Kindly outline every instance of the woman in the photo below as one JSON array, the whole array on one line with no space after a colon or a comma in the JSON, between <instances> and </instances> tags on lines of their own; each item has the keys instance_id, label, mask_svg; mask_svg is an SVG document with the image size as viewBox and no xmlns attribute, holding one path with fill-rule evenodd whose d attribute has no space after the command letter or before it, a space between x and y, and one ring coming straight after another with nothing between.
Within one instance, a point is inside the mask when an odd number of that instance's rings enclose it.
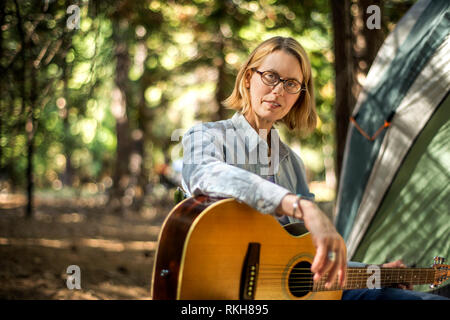
<instances>
[{"instance_id":1,"label":"woman","mask_svg":"<svg viewBox=\"0 0 450 320\"><path fill-rule=\"evenodd\" d=\"M231 95L224 103L228 108L238 110L231 119L197 125L190 129L183 137L184 156L182 174L182 185L187 195L207 194L211 196L232 197L245 203L263 213L272 214L277 217L282 224L295 221L303 222L310 233L317 251L311 267L316 282L326 273L329 273L326 287L330 287L335 280L342 286L346 279L346 248L344 240L337 232L331 222L312 200L314 196L309 192L305 176L304 166L300 157L279 139L277 131L273 128L274 124L283 123L291 130L307 132L314 130L316 123L313 83L310 63L305 51L299 43L292 38L274 37L263 42L253 51L238 73L234 89Z\"/></svg>"}]
</instances>

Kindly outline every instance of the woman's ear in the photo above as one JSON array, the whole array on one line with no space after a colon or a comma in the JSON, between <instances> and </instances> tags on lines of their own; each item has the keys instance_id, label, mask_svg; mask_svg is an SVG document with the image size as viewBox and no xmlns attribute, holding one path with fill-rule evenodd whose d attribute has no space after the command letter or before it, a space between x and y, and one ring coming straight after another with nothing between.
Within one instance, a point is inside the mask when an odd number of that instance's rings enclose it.
<instances>
[{"instance_id":1,"label":"woman's ear","mask_svg":"<svg viewBox=\"0 0 450 320\"><path fill-rule=\"evenodd\" d=\"M250 81L252 73L251 70L247 70L246 74L245 75L245 86L248 90L250 87Z\"/></svg>"}]
</instances>

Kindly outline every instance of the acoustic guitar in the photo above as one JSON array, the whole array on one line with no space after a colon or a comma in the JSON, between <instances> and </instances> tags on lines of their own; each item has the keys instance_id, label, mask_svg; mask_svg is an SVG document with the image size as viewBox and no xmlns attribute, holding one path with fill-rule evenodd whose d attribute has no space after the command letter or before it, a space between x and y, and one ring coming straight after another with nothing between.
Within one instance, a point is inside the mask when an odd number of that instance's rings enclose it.
<instances>
[{"instance_id":1,"label":"acoustic guitar","mask_svg":"<svg viewBox=\"0 0 450 320\"><path fill-rule=\"evenodd\" d=\"M265 215L233 199L210 198L204 195L186 199L173 208L166 219L161 230L153 273L152 292L152 299L215 300L241 300L326 299L341 299L343 289L366 288L375 275L366 268L348 268L346 286L342 288L335 284L329 289L325 289L326 273L319 282L314 282L310 269L315 253L315 249L310 234L299 224L293 224L283 227L273 216ZM432 268L379 268L379 284L384 287L402 283L438 285L450 276L450 269L448 265L443 265L443 259L437 258Z\"/></svg>"}]
</instances>

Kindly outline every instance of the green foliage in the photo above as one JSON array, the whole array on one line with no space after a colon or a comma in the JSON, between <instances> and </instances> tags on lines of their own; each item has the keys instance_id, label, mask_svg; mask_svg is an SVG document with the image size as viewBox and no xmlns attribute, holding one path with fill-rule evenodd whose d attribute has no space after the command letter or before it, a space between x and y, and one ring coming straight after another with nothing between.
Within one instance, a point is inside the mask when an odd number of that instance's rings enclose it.
<instances>
[{"instance_id":1,"label":"green foliage","mask_svg":"<svg viewBox=\"0 0 450 320\"><path fill-rule=\"evenodd\" d=\"M118 50L121 45L129 59L126 83L126 117L131 138L143 134L142 164L146 171L146 181L153 181L153 170L159 164L171 161L170 154L177 142L169 139L176 128L189 129L195 122L217 120L220 102L231 93L237 72L251 50L261 41L275 35L291 36L299 41L307 50L311 59L315 84L317 107L320 119L317 129L310 137L300 139L281 127L282 136L291 144L318 151L316 155L306 156L314 178L324 178L324 166L315 162L323 162L323 157L333 157L334 135L334 84L331 19L328 0L288 1L265 0L259 1L227 0L163 1L156 0L134 1L74 1L80 8L80 29L69 30L66 25L69 15L66 11L72 1L21 1L5 0L2 8L0 62L3 79L1 87L0 160L1 178L19 187L24 187L29 138L25 129L27 121L33 117L34 177L39 187L58 186L69 173L72 177L72 184L76 186L88 181L97 181L114 175L117 147L116 117L113 98L118 74L117 62ZM26 49L22 47L21 28L25 37ZM225 111L221 116L233 114Z\"/></svg>"}]
</instances>

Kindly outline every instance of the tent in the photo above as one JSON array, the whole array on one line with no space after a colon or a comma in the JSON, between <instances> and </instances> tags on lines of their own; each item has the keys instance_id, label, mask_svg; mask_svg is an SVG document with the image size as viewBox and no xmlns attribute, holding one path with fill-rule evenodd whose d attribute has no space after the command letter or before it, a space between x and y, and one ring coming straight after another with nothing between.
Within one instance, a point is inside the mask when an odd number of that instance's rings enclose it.
<instances>
[{"instance_id":1,"label":"tent","mask_svg":"<svg viewBox=\"0 0 450 320\"><path fill-rule=\"evenodd\" d=\"M353 113L348 133L336 206L335 225L347 243L349 260L378 264L401 259L408 265L431 266L434 256L450 257L450 96L450 45L449 40L450 0L419 0L398 23L392 33L387 37L371 67Z\"/></svg>"}]
</instances>

